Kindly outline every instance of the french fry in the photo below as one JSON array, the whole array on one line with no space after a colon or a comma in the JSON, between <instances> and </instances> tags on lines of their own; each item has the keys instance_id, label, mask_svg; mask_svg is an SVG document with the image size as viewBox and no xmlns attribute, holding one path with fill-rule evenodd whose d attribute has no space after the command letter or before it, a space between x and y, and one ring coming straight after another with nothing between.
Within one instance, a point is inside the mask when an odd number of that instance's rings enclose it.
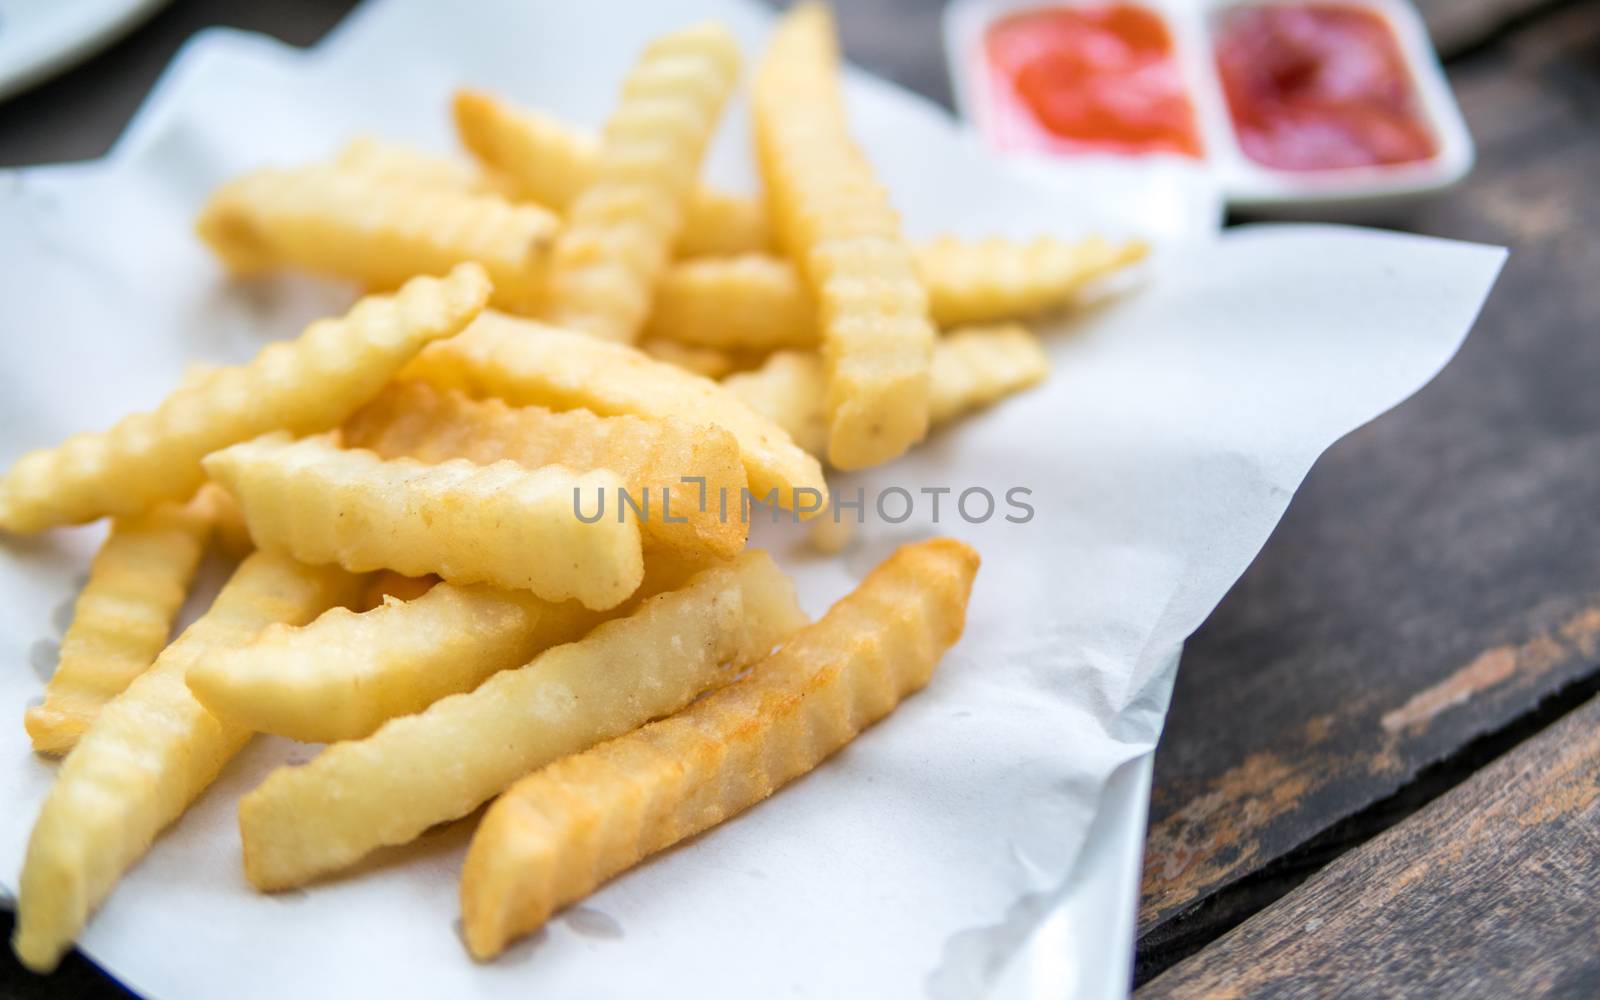
<instances>
[{"instance_id":1,"label":"french fry","mask_svg":"<svg viewBox=\"0 0 1600 1000\"><path fill-rule=\"evenodd\" d=\"M649 599L630 616L605 623L579 641L548 650L523 667L499 672L471 692L441 699L420 714L391 719L365 740L334 744L306 766L276 770L240 802L240 819L246 875L262 891L287 888L348 866L380 846L406 843L434 824L464 815L533 769L681 708L705 689L727 682L803 624L791 584L765 553L751 551L730 564L705 570L681 589Z\"/></svg>"},{"instance_id":2,"label":"french fry","mask_svg":"<svg viewBox=\"0 0 1600 1000\"><path fill-rule=\"evenodd\" d=\"M459 336L420 354L402 374L477 396L498 396L513 405L539 405L558 410L585 408L604 416L627 414L720 426L738 441L751 489L763 498L775 493L778 507L797 507L796 493L813 489L826 501L826 484L817 460L797 447L786 433L715 382L651 358L630 347L490 312Z\"/></svg>"},{"instance_id":3,"label":"french fry","mask_svg":"<svg viewBox=\"0 0 1600 1000\"><path fill-rule=\"evenodd\" d=\"M816 766L926 683L941 655L960 638L978 554L947 538L904 547L867 577L859 588L743 678L670 717L546 766L512 786L486 813L469 847L460 889L464 936L472 955L483 960L499 953L510 939L540 927L556 909L588 896L602 883L646 858L745 810Z\"/></svg>"},{"instance_id":4,"label":"french fry","mask_svg":"<svg viewBox=\"0 0 1600 1000\"><path fill-rule=\"evenodd\" d=\"M578 515L580 497L617 496L622 482L606 469L577 474L559 465L530 470L508 460L483 467L461 459L431 466L408 458L384 461L369 451L341 449L316 438L295 442L278 433L227 448L205 458L206 471L236 497L257 544L284 549L308 564L335 562L356 573L388 568L414 577L431 573L458 584L485 583L533 592L550 600L576 599L597 610L615 606L637 589L643 573L640 533L636 521L604 516L586 524Z\"/></svg>"},{"instance_id":5,"label":"french fry","mask_svg":"<svg viewBox=\"0 0 1600 1000\"><path fill-rule=\"evenodd\" d=\"M600 145L595 137L538 112L515 108L491 94L463 89L456 94L453 105L456 128L464 145L488 168L508 178L515 195L563 213L596 174ZM754 252L770 249L771 241L764 209L759 200L698 187L691 192L685 212L687 218L677 238L676 252L681 256Z\"/></svg>"},{"instance_id":6,"label":"french fry","mask_svg":"<svg viewBox=\"0 0 1600 1000\"><path fill-rule=\"evenodd\" d=\"M433 155L404 144L386 141L370 136L361 136L348 142L336 155L332 165L340 171L360 174L379 184L404 185L450 191L470 195L507 196L505 182L468 164L444 157Z\"/></svg>"},{"instance_id":7,"label":"french fry","mask_svg":"<svg viewBox=\"0 0 1600 1000\"><path fill-rule=\"evenodd\" d=\"M900 455L924 436L928 425L928 371L935 336L924 290L896 215L864 155L849 134L838 79L838 55L831 14L826 6L812 1L795 6L779 20L759 69L752 92L758 155L777 238L805 278L817 304L827 385L824 403L829 426L827 457L839 469L857 469L880 464Z\"/></svg>"},{"instance_id":8,"label":"french fry","mask_svg":"<svg viewBox=\"0 0 1600 1000\"><path fill-rule=\"evenodd\" d=\"M722 383L724 387L777 426L782 427L799 446L815 456L826 452L828 426L823 401L826 390L826 377L820 356L811 351L781 351L772 354L759 369L728 376Z\"/></svg>"},{"instance_id":9,"label":"french fry","mask_svg":"<svg viewBox=\"0 0 1600 1000\"><path fill-rule=\"evenodd\" d=\"M408 457L432 464L458 458L484 465L508 459L531 469L556 463L578 472L608 468L641 507L640 528L646 545L672 547L691 555L733 556L743 549L749 528L740 518L720 516L716 503L702 500L726 495L737 497L748 484L737 441L723 429L708 424L627 416L601 417L582 409L557 412L539 407L510 407L498 399L476 400L417 381L397 382L345 423L342 439L347 446L368 449L387 459Z\"/></svg>"},{"instance_id":10,"label":"french fry","mask_svg":"<svg viewBox=\"0 0 1600 1000\"><path fill-rule=\"evenodd\" d=\"M462 265L444 279L416 278L394 295L364 298L342 319L314 322L297 341L269 345L249 365L220 369L171 394L154 411L128 416L107 432L75 435L56 448L25 454L0 481L0 529L30 533L52 526L141 513L158 503L192 496L205 479L200 460L209 452L278 428L304 434L335 426L379 390L426 342L458 333L482 308L490 292L487 278L477 265Z\"/></svg>"},{"instance_id":11,"label":"french fry","mask_svg":"<svg viewBox=\"0 0 1600 1000\"><path fill-rule=\"evenodd\" d=\"M952 331L936 343L930 371L929 400L930 421L937 426L1038 383L1048 374L1048 359L1035 336L1018 324L971 328ZM773 354L758 370L728 376L722 385L774 423L784 428L795 442L808 450L820 448L826 444L826 418L822 403L826 384L823 361L813 352L785 351Z\"/></svg>"},{"instance_id":12,"label":"french fry","mask_svg":"<svg viewBox=\"0 0 1600 1000\"><path fill-rule=\"evenodd\" d=\"M192 666L248 640L274 622L301 623L358 593L361 580L335 568L309 568L279 554L257 553L241 564L212 606L101 712L63 763L32 830L20 879L14 949L24 966L40 972L52 970L121 874L143 855L158 833L182 814L249 739L249 730L215 718L194 699L183 679Z\"/></svg>"},{"instance_id":13,"label":"french fry","mask_svg":"<svg viewBox=\"0 0 1600 1000\"><path fill-rule=\"evenodd\" d=\"M526 308L534 295L559 223L554 215L536 206L510 203L501 198L378 180L361 172L318 166L290 170L262 170L231 180L212 194L198 219L197 231L233 273L247 275L292 268L349 280L377 289L396 287L417 274L443 274L464 261L481 264L492 281L494 302L504 308Z\"/></svg>"},{"instance_id":14,"label":"french fry","mask_svg":"<svg viewBox=\"0 0 1600 1000\"><path fill-rule=\"evenodd\" d=\"M213 524L213 537L218 549L230 558L242 560L256 549L236 501L226 490L214 483L208 481L201 489L210 511Z\"/></svg>"},{"instance_id":15,"label":"french fry","mask_svg":"<svg viewBox=\"0 0 1600 1000\"><path fill-rule=\"evenodd\" d=\"M194 666L187 681L198 700L216 715L256 730L308 742L355 740L369 735L388 719L421 711L444 696L469 691L499 671L524 664L544 648L575 640L605 617L573 601L551 603L525 591L440 583L410 601L389 600L363 613L334 608L304 627L270 626L250 643Z\"/></svg>"},{"instance_id":16,"label":"french fry","mask_svg":"<svg viewBox=\"0 0 1600 1000\"><path fill-rule=\"evenodd\" d=\"M1036 336L1020 324L962 328L941 338L935 349L930 378L930 417L935 425L942 424L1041 382L1049 374L1049 360Z\"/></svg>"},{"instance_id":17,"label":"french fry","mask_svg":"<svg viewBox=\"0 0 1600 1000\"><path fill-rule=\"evenodd\" d=\"M714 348L698 346L664 338L646 336L636 344L640 351L653 358L710 379L719 379L741 367L743 360L729 352Z\"/></svg>"},{"instance_id":18,"label":"french fry","mask_svg":"<svg viewBox=\"0 0 1600 1000\"><path fill-rule=\"evenodd\" d=\"M461 586L384 572L374 578L362 614L336 607L303 627L270 626L248 644L196 666L187 677L192 691L211 712L251 728L309 742L332 742L367 737L389 718L420 712L444 696L470 691L499 670L520 666L549 647L574 640L604 621L628 613L650 596L683 586L693 575L719 562L658 552L648 556L645 582L625 604L606 612L589 611L574 601L552 603L525 592L480 585ZM413 594L398 600L391 592L374 602L369 594L376 587Z\"/></svg>"},{"instance_id":19,"label":"french fry","mask_svg":"<svg viewBox=\"0 0 1600 1000\"><path fill-rule=\"evenodd\" d=\"M1097 236L1071 242L1042 237L1023 243L996 238L973 242L945 237L914 247L917 270L928 291L931 319L941 327L1009 320L1071 306L1095 282L1143 258L1147 248L1140 242L1113 243ZM706 257L676 263L662 278L644 335L693 347L708 347L728 351L767 351L818 346L820 334L811 295L789 262L760 253L729 257Z\"/></svg>"},{"instance_id":20,"label":"french fry","mask_svg":"<svg viewBox=\"0 0 1600 1000\"><path fill-rule=\"evenodd\" d=\"M59 663L46 687L44 704L27 709L23 720L36 752L58 756L71 750L105 704L120 693L155 661L168 639L214 525L208 489L186 503L165 502L146 514L115 519L91 566L89 578L75 604L73 619L62 639Z\"/></svg>"},{"instance_id":21,"label":"french fry","mask_svg":"<svg viewBox=\"0 0 1600 1000\"><path fill-rule=\"evenodd\" d=\"M820 336L812 299L795 269L784 259L762 254L750 254L731 257L707 257L683 261L668 269L657 289L655 305L645 331L646 336L697 347L766 352L794 347L815 347Z\"/></svg>"},{"instance_id":22,"label":"french fry","mask_svg":"<svg viewBox=\"0 0 1600 1000\"><path fill-rule=\"evenodd\" d=\"M1041 237L1024 243L992 238L974 243L944 236L916 248L917 267L929 292L931 315L940 326L998 322L1070 307L1091 284L1144 258L1148 248L1138 241L1115 243L1096 237L1070 242Z\"/></svg>"},{"instance_id":23,"label":"french fry","mask_svg":"<svg viewBox=\"0 0 1600 1000\"><path fill-rule=\"evenodd\" d=\"M646 47L623 84L621 98L606 126L592 174L569 206L546 270L538 315L558 325L626 343L635 340L649 310L655 285L666 266L679 233L701 159L738 74L739 52L732 35L718 24L702 24L661 36Z\"/></svg>"}]
</instances>

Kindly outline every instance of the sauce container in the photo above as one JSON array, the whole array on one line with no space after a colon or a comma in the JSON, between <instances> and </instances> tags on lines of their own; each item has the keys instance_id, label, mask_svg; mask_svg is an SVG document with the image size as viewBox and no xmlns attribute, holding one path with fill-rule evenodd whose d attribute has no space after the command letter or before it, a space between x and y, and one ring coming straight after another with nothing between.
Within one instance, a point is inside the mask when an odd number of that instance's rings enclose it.
<instances>
[{"instance_id":1,"label":"sauce container","mask_svg":"<svg viewBox=\"0 0 1600 1000\"><path fill-rule=\"evenodd\" d=\"M945 13L945 42L958 108L993 150L1034 161L1186 164L1210 174L1232 206L1283 212L1379 206L1443 190L1467 175L1475 158L1471 139L1420 17L1406 0L957 0Z\"/></svg>"}]
</instances>

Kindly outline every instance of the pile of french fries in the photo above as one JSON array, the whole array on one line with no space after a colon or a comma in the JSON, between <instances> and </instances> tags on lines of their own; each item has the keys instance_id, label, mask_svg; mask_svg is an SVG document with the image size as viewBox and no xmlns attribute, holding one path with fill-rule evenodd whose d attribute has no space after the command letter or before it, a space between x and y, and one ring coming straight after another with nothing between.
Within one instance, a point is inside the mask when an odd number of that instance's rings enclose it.
<instances>
[{"instance_id":1,"label":"pile of french fries","mask_svg":"<svg viewBox=\"0 0 1600 1000\"><path fill-rule=\"evenodd\" d=\"M196 371L154 409L23 457L0 480L0 528L17 534L111 518L42 701L24 719L37 752L64 757L34 826L21 879L14 950L31 969L51 970L119 879L258 731L329 746L306 765L277 769L238 804L244 869L256 889L276 891L329 875L486 804L461 875L463 933L471 954L485 959L640 860L743 810L815 766L921 686L961 632L978 555L951 539L904 546L813 624L800 611L792 584L766 553L747 549L741 496L800 510L796 496L827 497L822 461L850 470L894 459L939 424L1039 381L1045 354L1020 318L1071 307L1092 283L1140 258L1138 244L938 240L913 246L848 128L830 11L811 3L782 18L754 75L752 102L764 200L698 187L699 164L739 74L739 47L720 25L694 25L651 42L630 72L598 138L480 92L457 94L454 116L471 165L366 138L324 164L262 171L227 182L205 204L197 231L236 278L289 268L356 282L376 293L241 366ZM242 560L208 610L168 643L202 554L210 545ZM616 516L580 517L580 496L612 496ZM621 509L621 495L655 497L678 514Z\"/></svg>"}]
</instances>

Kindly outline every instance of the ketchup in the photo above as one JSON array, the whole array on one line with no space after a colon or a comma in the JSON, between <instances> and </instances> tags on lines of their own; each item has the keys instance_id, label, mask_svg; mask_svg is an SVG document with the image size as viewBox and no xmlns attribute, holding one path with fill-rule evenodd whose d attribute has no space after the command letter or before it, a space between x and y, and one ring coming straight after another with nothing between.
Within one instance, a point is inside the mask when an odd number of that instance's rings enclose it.
<instances>
[{"instance_id":1,"label":"ketchup","mask_svg":"<svg viewBox=\"0 0 1600 1000\"><path fill-rule=\"evenodd\" d=\"M1102 6L1043 8L1015 14L995 22L987 31L984 48L993 81L995 138L1002 147L1039 149L1055 152L1175 153L1198 158L1202 151L1193 107L1187 94L1166 23L1154 12L1127 3Z\"/></svg>"},{"instance_id":2,"label":"ketchup","mask_svg":"<svg viewBox=\"0 0 1600 1000\"><path fill-rule=\"evenodd\" d=\"M1312 3L1239 7L1219 17L1214 34L1216 62L1237 138L1245 155L1261 165L1282 170L1303 171L1406 163L1429 159L1438 153L1437 143L1422 114L1411 76L1391 26L1375 11L1353 7Z\"/></svg>"}]
</instances>

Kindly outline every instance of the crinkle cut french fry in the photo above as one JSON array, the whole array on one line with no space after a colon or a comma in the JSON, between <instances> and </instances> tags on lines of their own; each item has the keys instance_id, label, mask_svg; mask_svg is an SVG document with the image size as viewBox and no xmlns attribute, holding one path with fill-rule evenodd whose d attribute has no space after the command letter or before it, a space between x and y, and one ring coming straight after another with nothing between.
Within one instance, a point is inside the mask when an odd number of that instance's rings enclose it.
<instances>
[{"instance_id":1,"label":"crinkle cut french fry","mask_svg":"<svg viewBox=\"0 0 1600 1000\"><path fill-rule=\"evenodd\" d=\"M442 274L464 261L479 263L492 279L494 301L504 308L526 308L534 293L559 224L554 215L536 206L511 203L497 197L377 180L359 171L317 166L289 170L262 170L229 181L212 194L198 219L197 231L232 271L244 275L290 268L356 281L372 288L394 288L417 274Z\"/></svg>"},{"instance_id":2,"label":"crinkle cut french fry","mask_svg":"<svg viewBox=\"0 0 1600 1000\"><path fill-rule=\"evenodd\" d=\"M14 950L24 965L39 972L52 969L122 873L144 854L157 834L186 810L249 738L249 730L215 718L191 696L184 677L192 666L246 641L272 622L300 623L358 594L362 580L334 567L306 567L281 554L257 553L242 563L206 613L180 635L122 694L106 705L61 766L32 831L20 879Z\"/></svg>"},{"instance_id":3,"label":"crinkle cut french fry","mask_svg":"<svg viewBox=\"0 0 1600 1000\"><path fill-rule=\"evenodd\" d=\"M1070 306L1096 281L1141 259L1147 250L1141 242L1113 243L1097 236L1071 242L1045 237L1019 242L996 238L972 242L946 236L914 247L917 270L928 291L931 319L940 326L1009 320ZM690 346L712 347L729 351L816 347L820 336L810 293L789 262L762 253L686 260L668 269L657 289L655 305L645 334Z\"/></svg>"},{"instance_id":4,"label":"crinkle cut french fry","mask_svg":"<svg viewBox=\"0 0 1600 1000\"><path fill-rule=\"evenodd\" d=\"M585 408L604 416L627 414L719 426L736 437L752 491L762 498L776 490L779 507L810 506L795 497L802 490L816 490L825 502L826 484L818 461L795 445L786 433L717 383L649 357L627 345L610 343L497 313L487 313L461 335L420 354L402 374L479 396L497 396L514 405L538 405L560 410Z\"/></svg>"},{"instance_id":5,"label":"crinkle cut french fry","mask_svg":"<svg viewBox=\"0 0 1600 1000\"><path fill-rule=\"evenodd\" d=\"M937 341L930 370L930 420L939 425L1038 383L1048 374L1048 359L1036 337L1023 326L1010 324L990 327L971 327L954 331ZM821 448L826 442L826 420L822 402L826 384L823 361L813 352L787 351L774 353L758 370L730 375L722 385L782 428L804 449Z\"/></svg>"},{"instance_id":6,"label":"crinkle cut french fry","mask_svg":"<svg viewBox=\"0 0 1600 1000\"><path fill-rule=\"evenodd\" d=\"M827 419L822 403L826 389L826 377L821 359L816 353L807 351L781 351L772 354L762 366L754 371L737 373L726 378L722 385L776 425L782 427L801 448L814 455L824 454L827 442Z\"/></svg>"},{"instance_id":7,"label":"crinkle cut french fry","mask_svg":"<svg viewBox=\"0 0 1600 1000\"><path fill-rule=\"evenodd\" d=\"M389 568L413 577L432 573L458 584L483 583L530 591L554 601L575 598L592 608L614 607L637 589L643 572L640 532L635 520L603 516L587 524L578 517L579 500L597 506L599 495L615 499L622 482L606 469L577 473L556 465L530 470L509 461L483 467L461 459L431 466L411 459L381 460L370 451L341 449L319 439L289 440L286 435L270 435L214 453L204 460L207 471L236 497L258 545L281 548L309 563L335 562L355 572ZM583 507L586 518L596 508Z\"/></svg>"},{"instance_id":8,"label":"crinkle cut french fry","mask_svg":"<svg viewBox=\"0 0 1600 1000\"><path fill-rule=\"evenodd\" d=\"M563 212L595 175L600 143L591 135L538 112L515 108L491 94L463 89L456 94L453 107L457 131L464 144L488 168L507 178L517 196ZM763 205L756 199L698 187L692 191L686 210L686 221L677 238L676 252L681 256L746 253L770 249L771 241Z\"/></svg>"},{"instance_id":9,"label":"crinkle cut french fry","mask_svg":"<svg viewBox=\"0 0 1600 1000\"><path fill-rule=\"evenodd\" d=\"M378 183L408 185L452 191L464 194L503 196L507 193L494 178L466 163L428 153L405 144L387 141L370 136L362 136L349 141L336 155L332 165L341 171L358 173Z\"/></svg>"},{"instance_id":10,"label":"crinkle cut french fry","mask_svg":"<svg viewBox=\"0 0 1600 1000\"><path fill-rule=\"evenodd\" d=\"M247 645L199 665L188 674L191 690L213 713L256 730L310 742L330 742L367 737L389 718L419 712L442 697L469 691L500 670L521 666L548 647L574 640L603 621L624 614L652 595L676 588L716 561L656 552L648 557L645 583L626 603L608 612L591 612L575 602L549 603L529 593L481 585L461 586L440 582L407 599L387 598L370 602L361 614L334 608L304 627L270 626ZM429 581L381 572L371 585L410 590Z\"/></svg>"},{"instance_id":11,"label":"crinkle cut french fry","mask_svg":"<svg viewBox=\"0 0 1600 1000\"><path fill-rule=\"evenodd\" d=\"M710 379L719 379L742 367L741 359L731 353L717 348L705 347L665 338L645 336L636 343L640 351L653 358Z\"/></svg>"},{"instance_id":12,"label":"crinkle cut french fry","mask_svg":"<svg viewBox=\"0 0 1600 1000\"><path fill-rule=\"evenodd\" d=\"M604 623L579 641L548 650L523 667L499 672L470 693L443 698L419 714L393 718L364 740L334 744L306 766L276 770L240 802L240 824L247 877L262 891L287 888L350 865L378 847L408 842L434 824L463 816L534 768L682 708L704 690L727 682L805 623L790 582L765 553L751 551L731 563L702 571L681 589L649 599L630 616Z\"/></svg>"},{"instance_id":13,"label":"crinkle cut french fry","mask_svg":"<svg viewBox=\"0 0 1600 1000\"><path fill-rule=\"evenodd\" d=\"M837 468L856 469L881 464L903 453L925 435L928 424L928 372L935 333L928 314L927 299L897 217L863 153L850 136L839 87L837 44L828 7L814 2L797 5L780 19L760 66L752 92L758 156L779 241L806 279L817 305L828 384L825 401L829 425L828 458Z\"/></svg>"},{"instance_id":14,"label":"crinkle cut french fry","mask_svg":"<svg viewBox=\"0 0 1600 1000\"><path fill-rule=\"evenodd\" d=\"M510 407L498 399L475 400L416 380L395 383L344 424L343 441L348 446L368 449L387 459L409 457L433 464L459 457L483 465L509 459L529 468L558 463L578 472L605 468L616 474L640 509L640 527L645 543L726 558L743 549L749 528L742 518L719 516L718 496L738 497L748 483L736 439L714 425L630 416L600 417L584 409L557 412L539 407Z\"/></svg>"},{"instance_id":15,"label":"crinkle cut french fry","mask_svg":"<svg viewBox=\"0 0 1600 1000\"><path fill-rule=\"evenodd\" d=\"M426 342L457 333L481 310L490 292L487 278L477 265L463 265L445 279L416 278L394 295L364 298L342 319L313 322L297 341L268 345L249 365L220 369L174 392L153 411L131 415L106 432L75 435L56 448L25 454L0 481L0 527L15 533L145 511L160 502L192 496L205 479L200 459L214 450L280 428L304 434L335 426L380 389Z\"/></svg>"},{"instance_id":16,"label":"crinkle cut french fry","mask_svg":"<svg viewBox=\"0 0 1600 1000\"><path fill-rule=\"evenodd\" d=\"M563 213L594 175L599 153L599 140L591 134L568 127L543 113L514 107L492 93L465 89L456 91L451 105L457 133L463 145L485 166L503 173L513 184L516 196Z\"/></svg>"},{"instance_id":17,"label":"crinkle cut french fry","mask_svg":"<svg viewBox=\"0 0 1600 1000\"><path fill-rule=\"evenodd\" d=\"M935 424L941 424L1041 382L1049 374L1049 360L1037 338L1026 327L1015 324L969 327L953 331L940 339L935 349L930 376L930 417Z\"/></svg>"},{"instance_id":18,"label":"crinkle cut french fry","mask_svg":"<svg viewBox=\"0 0 1600 1000\"><path fill-rule=\"evenodd\" d=\"M389 718L421 711L442 697L470 690L500 670L520 666L546 647L574 640L604 618L574 601L551 603L528 592L441 583L411 601L389 600L363 613L334 608L303 628L271 627L247 645L197 665L188 675L188 684L201 703L218 715L254 729L308 742L330 742L367 737Z\"/></svg>"},{"instance_id":19,"label":"crinkle cut french fry","mask_svg":"<svg viewBox=\"0 0 1600 1000\"><path fill-rule=\"evenodd\" d=\"M201 488L213 521L213 539L218 549L230 558L242 560L256 549L236 501L226 490L208 480Z\"/></svg>"},{"instance_id":20,"label":"crinkle cut french fry","mask_svg":"<svg viewBox=\"0 0 1600 1000\"><path fill-rule=\"evenodd\" d=\"M810 295L794 268L785 260L760 253L723 258L710 257L687 260L668 269L657 289L655 305L645 331L646 335L688 345L726 350L769 351L792 347L815 347L818 341L817 320Z\"/></svg>"},{"instance_id":21,"label":"crinkle cut french fry","mask_svg":"<svg viewBox=\"0 0 1600 1000\"><path fill-rule=\"evenodd\" d=\"M556 909L586 897L600 884L649 856L738 814L813 768L927 682L941 655L960 637L978 558L972 548L943 538L902 548L817 622L796 634L779 652L753 667L748 676L669 717L545 767L513 785L488 811L474 835L463 871L460 891L465 939L474 957L490 958L510 940L542 925Z\"/></svg>"},{"instance_id":22,"label":"crinkle cut french fry","mask_svg":"<svg viewBox=\"0 0 1600 1000\"><path fill-rule=\"evenodd\" d=\"M73 618L62 639L58 665L46 687L44 704L28 708L23 719L36 752L58 755L67 753L105 705L153 663L166 644L213 526L208 490L186 503L167 502L142 515L115 519L92 564L88 580L75 604Z\"/></svg>"},{"instance_id":23,"label":"crinkle cut french fry","mask_svg":"<svg viewBox=\"0 0 1600 1000\"><path fill-rule=\"evenodd\" d=\"M538 315L556 324L612 340L634 341L649 311L654 289L683 227L685 211L701 159L738 74L739 50L731 34L718 24L701 24L659 37L647 46L623 83L621 99L607 123L593 173L569 207L545 272Z\"/></svg>"},{"instance_id":24,"label":"crinkle cut french fry","mask_svg":"<svg viewBox=\"0 0 1600 1000\"><path fill-rule=\"evenodd\" d=\"M1024 243L995 238L969 242L945 236L916 247L917 267L929 292L930 309L935 322L943 326L1001 321L1068 307L1093 283L1142 259L1148 249L1140 242L1113 243L1096 236L1072 242L1041 237Z\"/></svg>"}]
</instances>

